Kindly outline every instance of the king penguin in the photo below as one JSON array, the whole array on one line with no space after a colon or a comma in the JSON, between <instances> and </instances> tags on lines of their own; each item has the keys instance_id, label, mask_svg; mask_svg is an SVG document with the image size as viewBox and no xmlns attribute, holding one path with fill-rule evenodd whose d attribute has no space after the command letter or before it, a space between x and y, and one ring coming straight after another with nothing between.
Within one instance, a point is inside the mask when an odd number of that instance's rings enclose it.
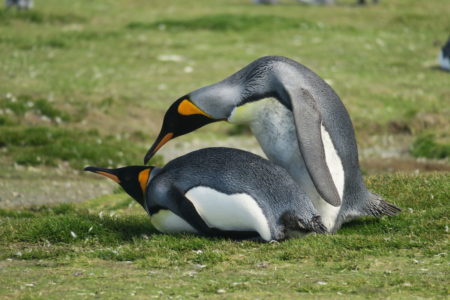
<instances>
[{"instance_id":1,"label":"king penguin","mask_svg":"<svg viewBox=\"0 0 450 300\"><path fill-rule=\"evenodd\" d=\"M444 70L450 71L450 37L444 46L441 50L439 54L439 61L441 68L446 69Z\"/></svg>"},{"instance_id":2,"label":"king penguin","mask_svg":"<svg viewBox=\"0 0 450 300\"><path fill-rule=\"evenodd\" d=\"M289 237L302 236L312 232L322 233L326 231L319 214L307 196L284 169L258 156L242 150L227 148L208 148L195 151L171 161L163 168L143 166L132 166L115 169L108 169L96 167L88 167L84 170L104 175L119 183L128 194L142 205L149 215L155 228L164 233L190 232L212 237L225 237L239 239L261 239L267 241L284 239Z\"/></svg>"},{"instance_id":3,"label":"king penguin","mask_svg":"<svg viewBox=\"0 0 450 300\"><path fill-rule=\"evenodd\" d=\"M156 140L144 158L144 164L168 141L178 136L184 135L212 122L225 121L235 124L248 124L268 159L287 170L301 188L310 198L320 214L328 232L335 233L343 223L364 216L395 215L399 213L399 208L385 201L378 195L369 191L366 187L360 169L355 136L352 123L344 105L333 89L320 77L306 67L288 58L276 56L269 56L258 59L236 73L220 82L199 89L180 98L171 105L164 117L162 128Z\"/></svg>"}]
</instances>

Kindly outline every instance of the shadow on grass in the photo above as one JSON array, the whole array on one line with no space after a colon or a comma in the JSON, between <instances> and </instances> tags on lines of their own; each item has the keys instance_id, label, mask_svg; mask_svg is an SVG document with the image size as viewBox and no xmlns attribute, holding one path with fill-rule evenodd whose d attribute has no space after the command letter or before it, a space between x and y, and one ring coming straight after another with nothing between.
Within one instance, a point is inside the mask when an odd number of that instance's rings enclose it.
<instances>
[{"instance_id":1,"label":"shadow on grass","mask_svg":"<svg viewBox=\"0 0 450 300\"><path fill-rule=\"evenodd\" d=\"M353 220L353 221L346 223L342 225L341 230L356 230L362 227L363 226L370 226L379 225L381 219L373 217L368 217L366 218Z\"/></svg>"},{"instance_id":2,"label":"shadow on grass","mask_svg":"<svg viewBox=\"0 0 450 300\"><path fill-rule=\"evenodd\" d=\"M443 69L443 68L438 65L433 65L435 66L428 67L432 70L435 71L441 71L439 72L450 74L450 70Z\"/></svg>"}]
</instances>

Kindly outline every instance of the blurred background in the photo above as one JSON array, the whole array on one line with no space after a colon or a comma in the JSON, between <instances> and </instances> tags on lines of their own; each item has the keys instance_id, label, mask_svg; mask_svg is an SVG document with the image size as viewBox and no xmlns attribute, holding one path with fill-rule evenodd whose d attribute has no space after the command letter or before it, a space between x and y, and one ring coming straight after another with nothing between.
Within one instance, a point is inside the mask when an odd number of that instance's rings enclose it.
<instances>
[{"instance_id":1,"label":"blurred background","mask_svg":"<svg viewBox=\"0 0 450 300\"><path fill-rule=\"evenodd\" d=\"M384 172L401 172L414 173L450 170L450 73L439 68L438 55L450 35L450 6L448 0L382 0L377 4L367 0L365 5L357 5L357 0L335 0L333 5L311 5L292 0L283 0L274 5L258 5L250 0L173 0L169 1L119 0L35 0L33 8L20 10L14 7L0 9L0 207L86 200L112 191L115 183L82 172L83 167L89 165L115 167L142 163L144 155L158 134L166 109L178 98L194 90L221 80L234 73L261 56L272 55L286 56L303 64L325 79L342 99L353 121L357 139L362 170L366 176ZM240 148L265 156L246 127L235 126L222 122L170 141L150 163L160 166L174 158L196 149L211 146L224 146Z\"/></svg>"}]
</instances>

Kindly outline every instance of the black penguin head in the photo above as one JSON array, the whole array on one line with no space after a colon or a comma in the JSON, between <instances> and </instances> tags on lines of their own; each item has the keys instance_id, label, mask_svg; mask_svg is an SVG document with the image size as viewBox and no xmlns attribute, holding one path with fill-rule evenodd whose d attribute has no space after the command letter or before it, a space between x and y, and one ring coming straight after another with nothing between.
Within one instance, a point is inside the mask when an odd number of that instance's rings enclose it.
<instances>
[{"instance_id":1,"label":"black penguin head","mask_svg":"<svg viewBox=\"0 0 450 300\"><path fill-rule=\"evenodd\" d=\"M144 198L145 200L145 193L147 184L151 171L155 167L147 166L130 166L114 169L110 169L97 167L93 167L89 166L84 169L84 171L88 171L100 174L105 176L113 180L119 184L125 191L129 195L134 199L145 209Z\"/></svg>"},{"instance_id":2,"label":"black penguin head","mask_svg":"<svg viewBox=\"0 0 450 300\"><path fill-rule=\"evenodd\" d=\"M166 143L173 138L189 133L206 125L213 122L220 121L220 120L215 119L197 107L190 99L189 95L185 95L174 102L168 110L165 115L162 128L156 140L147 153L144 159L144 164L146 164L157 151Z\"/></svg>"}]
</instances>

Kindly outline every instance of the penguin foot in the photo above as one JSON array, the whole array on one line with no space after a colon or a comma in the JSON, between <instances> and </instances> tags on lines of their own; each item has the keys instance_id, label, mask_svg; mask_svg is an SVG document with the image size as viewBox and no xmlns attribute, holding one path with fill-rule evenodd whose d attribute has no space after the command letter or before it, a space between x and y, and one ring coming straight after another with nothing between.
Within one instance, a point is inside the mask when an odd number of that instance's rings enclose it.
<instances>
[{"instance_id":1,"label":"penguin foot","mask_svg":"<svg viewBox=\"0 0 450 300\"><path fill-rule=\"evenodd\" d=\"M308 225L314 232L319 233L325 233L328 231L324 224L322 223L321 218L320 216L316 216L314 217L313 217Z\"/></svg>"},{"instance_id":2,"label":"penguin foot","mask_svg":"<svg viewBox=\"0 0 450 300\"><path fill-rule=\"evenodd\" d=\"M375 193L371 192L369 193L371 193L369 197L369 205L367 209L367 214L371 216L377 216L381 215L394 216L401 212L400 208L392 204L387 202L381 198L381 196Z\"/></svg>"},{"instance_id":3,"label":"penguin foot","mask_svg":"<svg viewBox=\"0 0 450 300\"><path fill-rule=\"evenodd\" d=\"M304 220L303 218L299 218L294 215L290 212L285 212L281 217L281 222L283 226L283 236L281 239L300 236L305 236L314 232L317 233L326 233L327 229L321 221L321 217L317 215L313 217L308 220Z\"/></svg>"}]
</instances>

